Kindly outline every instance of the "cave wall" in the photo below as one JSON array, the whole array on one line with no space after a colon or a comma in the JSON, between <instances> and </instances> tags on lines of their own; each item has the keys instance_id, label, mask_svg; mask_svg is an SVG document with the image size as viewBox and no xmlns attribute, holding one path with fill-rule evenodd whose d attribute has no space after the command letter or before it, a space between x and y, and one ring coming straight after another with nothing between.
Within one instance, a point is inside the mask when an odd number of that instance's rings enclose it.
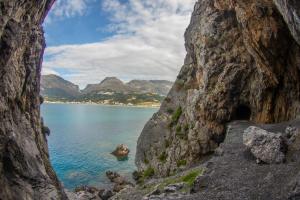
<instances>
[{"instance_id":1,"label":"cave wall","mask_svg":"<svg viewBox=\"0 0 300 200\"><path fill-rule=\"evenodd\" d=\"M65 195L55 173L52 168L49 159L46 135L41 132L42 126L40 112L40 95L39 97L41 65L43 53L45 46L44 33L41 25L54 0L1 0L0 5L0 107L0 199L66 199Z\"/></svg>"},{"instance_id":2,"label":"cave wall","mask_svg":"<svg viewBox=\"0 0 300 200\"><path fill-rule=\"evenodd\" d=\"M136 163L140 171L153 168L157 175L171 175L179 168L183 168L200 160L206 155L211 153L225 137L225 124L236 118L239 107L244 106L250 110L250 120L259 123L270 123L286 121L294 118L299 114L300 102L300 75L299 18L300 2L295 0L229 0L198 0L194 8L190 24L185 33L185 44L187 52L184 65L181 70L173 87L159 110L145 126L139 138L137 146Z\"/></svg>"}]
</instances>

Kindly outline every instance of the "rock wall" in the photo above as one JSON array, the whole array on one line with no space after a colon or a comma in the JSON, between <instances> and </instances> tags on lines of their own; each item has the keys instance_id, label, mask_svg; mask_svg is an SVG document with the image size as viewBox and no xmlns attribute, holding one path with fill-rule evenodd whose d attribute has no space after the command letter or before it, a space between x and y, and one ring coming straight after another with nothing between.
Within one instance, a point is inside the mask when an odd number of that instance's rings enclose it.
<instances>
[{"instance_id":1,"label":"rock wall","mask_svg":"<svg viewBox=\"0 0 300 200\"><path fill-rule=\"evenodd\" d=\"M40 83L40 74L43 51L45 47L45 43L41 24L44 19L54 0L1 0L0 5L0 107L0 199L66 199L65 194L52 168L49 160L46 136L41 132L40 101L39 93Z\"/></svg>"},{"instance_id":2,"label":"rock wall","mask_svg":"<svg viewBox=\"0 0 300 200\"><path fill-rule=\"evenodd\" d=\"M300 2L295 0L197 0L190 24L185 33L187 55L183 66L172 89L159 110L146 125L139 138L137 146L136 163L140 171L154 169L155 173L161 175L170 175L177 170L200 160L207 154L211 153L225 137L225 124L234 119L249 119L258 123L269 123L285 121L296 117L299 112L300 104L300 73L299 18Z\"/></svg>"}]
</instances>

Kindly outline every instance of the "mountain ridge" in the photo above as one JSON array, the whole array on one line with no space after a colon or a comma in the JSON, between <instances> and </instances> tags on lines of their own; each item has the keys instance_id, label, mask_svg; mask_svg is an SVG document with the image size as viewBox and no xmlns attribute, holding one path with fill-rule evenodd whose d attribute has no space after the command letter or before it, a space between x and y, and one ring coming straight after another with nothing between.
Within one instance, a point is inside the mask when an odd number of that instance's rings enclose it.
<instances>
[{"instance_id":1,"label":"mountain ridge","mask_svg":"<svg viewBox=\"0 0 300 200\"><path fill-rule=\"evenodd\" d=\"M55 88L59 89L64 90L70 95L75 95L73 96L79 95L82 93L84 94L102 92L106 92L129 93L151 93L158 94L162 96L166 96L173 83L173 82L165 80L148 80L134 79L126 83L116 77L107 77L98 83L94 84L88 84L84 89L80 90L78 85L66 80L59 76L54 74L47 75L42 75L41 82L41 90L42 94L46 94L45 89ZM70 91L67 90L70 89Z\"/></svg>"},{"instance_id":2,"label":"mountain ridge","mask_svg":"<svg viewBox=\"0 0 300 200\"><path fill-rule=\"evenodd\" d=\"M97 84L88 84L84 89L80 90L78 85L66 80L61 77L57 75L43 75L41 79L41 95L49 102L90 102L102 104L111 104L144 105L160 105L160 103L167 94L173 83L169 81L163 80L133 80L126 83L115 77L107 77Z\"/></svg>"}]
</instances>

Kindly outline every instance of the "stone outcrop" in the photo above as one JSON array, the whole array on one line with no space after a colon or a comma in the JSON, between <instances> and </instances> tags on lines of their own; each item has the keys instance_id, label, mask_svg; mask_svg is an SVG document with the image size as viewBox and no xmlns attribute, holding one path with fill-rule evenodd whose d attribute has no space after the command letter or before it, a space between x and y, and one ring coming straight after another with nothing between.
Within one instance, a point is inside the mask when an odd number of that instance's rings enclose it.
<instances>
[{"instance_id":1,"label":"stone outcrop","mask_svg":"<svg viewBox=\"0 0 300 200\"><path fill-rule=\"evenodd\" d=\"M40 111L40 106L41 100L39 95L41 66L43 51L45 47L45 42L41 25L48 11L53 3L53 0L41 0L37 1L19 0L1 0L0 5L0 107L0 199L16 199L20 200L25 199L66 199L65 195L55 173L52 168L49 159L46 136L42 132L43 126L41 122Z\"/></svg>"},{"instance_id":2,"label":"stone outcrop","mask_svg":"<svg viewBox=\"0 0 300 200\"><path fill-rule=\"evenodd\" d=\"M159 110L146 125L138 141L136 159L136 163L140 171L154 169L156 174L169 175L176 171L178 167L182 167L198 161L205 155L213 152L224 139L225 135L225 125L228 121L244 119L260 123L275 123L295 118L299 112L300 88L299 6L300 2L296 0L197 0L190 24L185 34L187 55L185 59L185 63L181 70L173 87Z\"/></svg>"},{"instance_id":3,"label":"stone outcrop","mask_svg":"<svg viewBox=\"0 0 300 200\"><path fill-rule=\"evenodd\" d=\"M115 192L119 192L123 189L128 187L132 187L134 185L128 181L122 176L117 173L117 172L108 171L107 170L106 175L111 182L114 183L113 191Z\"/></svg>"},{"instance_id":4,"label":"stone outcrop","mask_svg":"<svg viewBox=\"0 0 300 200\"><path fill-rule=\"evenodd\" d=\"M270 164L275 163L282 163L284 162L286 158L287 144L286 144L283 136L279 132L278 134L270 132L267 131L257 127L251 126L244 131L243 136L243 142L245 146L249 149L253 156L257 159L257 163L263 162L266 163Z\"/></svg>"},{"instance_id":5,"label":"stone outcrop","mask_svg":"<svg viewBox=\"0 0 300 200\"><path fill-rule=\"evenodd\" d=\"M130 151L128 147L129 146L123 145L125 144L122 144L118 145L114 151L111 153L119 159L122 159L127 158Z\"/></svg>"}]
</instances>

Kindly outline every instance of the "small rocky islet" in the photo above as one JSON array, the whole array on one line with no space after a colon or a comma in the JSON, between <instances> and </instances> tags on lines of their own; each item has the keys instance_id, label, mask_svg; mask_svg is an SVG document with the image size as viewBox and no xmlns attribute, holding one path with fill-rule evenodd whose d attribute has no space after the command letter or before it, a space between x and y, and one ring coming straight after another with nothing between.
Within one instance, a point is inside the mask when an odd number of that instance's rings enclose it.
<instances>
[{"instance_id":1,"label":"small rocky islet","mask_svg":"<svg viewBox=\"0 0 300 200\"><path fill-rule=\"evenodd\" d=\"M300 95L300 1L293 0L198 0L195 5L190 24L185 33L187 55L183 66L171 90L162 103L160 110L149 120L141 134L137 146L136 163L139 171L135 173L137 185L129 184L114 173L109 173L112 180L118 183L115 194L113 190L101 190L88 186L80 187L74 192L66 191L56 175L50 163L46 137L49 131L45 129L40 114L40 106L43 101L40 97L40 73L45 41L43 34L42 23L55 0L25 1L17 1L5 0L0 2L0 61L1 67L0 94L0 199L118 199L122 200L161 199L175 199L194 200L198 199L249 200L257 199L266 200L300 200L300 158L299 137L300 121L299 117ZM78 195L82 190L85 195Z\"/></svg>"},{"instance_id":2,"label":"small rocky islet","mask_svg":"<svg viewBox=\"0 0 300 200\"><path fill-rule=\"evenodd\" d=\"M125 145L125 144L121 144L117 146L115 150L110 154L114 155L118 160L123 160L128 158L128 155L130 151L128 147L128 146Z\"/></svg>"}]
</instances>

